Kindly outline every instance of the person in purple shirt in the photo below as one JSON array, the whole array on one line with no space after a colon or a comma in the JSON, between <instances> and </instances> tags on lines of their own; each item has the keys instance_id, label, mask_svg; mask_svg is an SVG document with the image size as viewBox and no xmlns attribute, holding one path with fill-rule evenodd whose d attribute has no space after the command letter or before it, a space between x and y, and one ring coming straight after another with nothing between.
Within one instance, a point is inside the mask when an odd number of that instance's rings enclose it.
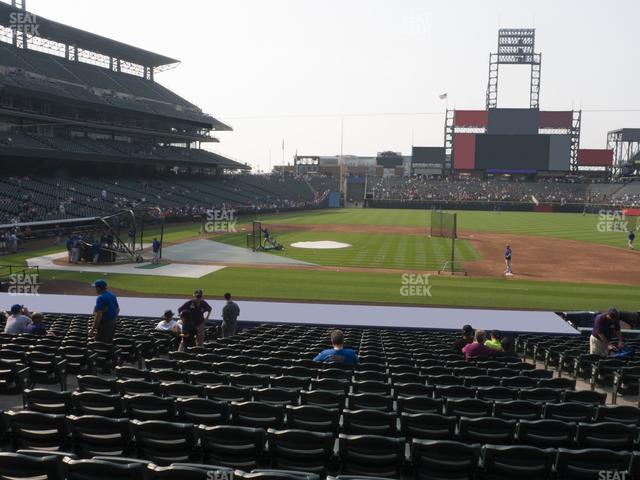
<instances>
[{"instance_id":1,"label":"person in purple shirt","mask_svg":"<svg viewBox=\"0 0 640 480\"><path fill-rule=\"evenodd\" d=\"M205 334L205 324L211 314L212 308L203 298L203 293L201 289L195 290L193 298L182 305L178 310L179 314L185 311L191 312L191 320L197 330L197 335L196 342L197 346L203 346Z\"/></svg>"},{"instance_id":2,"label":"person in purple shirt","mask_svg":"<svg viewBox=\"0 0 640 480\"><path fill-rule=\"evenodd\" d=\"M486 335L484 330L476 330L474 340L473 342L466 345L462 350L465 356L465 360L469 360L470 358L482 356L483 357L491 357L495 355L496 351L484 345Z\"/></svg>"},{"instance_id":3,"label":"person in purple shirt","mask_svg":"<svg viewBox=\"0 0 640 480\"><path fill-rule=\"evenodd\" d=\"M41 336L46 335L47 331L46 325L44 323L44 317L42 313L35 313L31 315L32 324L27 327L26 333Z\"/></svg>"},{"instance_id":4,"label":"person in purple shirt","mask_svg":"<svg viewBox=\"0 0 640 480\"><path fill-rule=\"evenodd\" d=\"M595 316L594 323L590 339L590 353L599 355L606 356L613 347L611 340L617 337L618 341L618 348L622 348L623 341L620 329L619 314L615 308L611 307L605 313L601 313Z\"/></svg>"},{"instance_id":5,"label":"person in purple shirt","mask_svg":"<svg viewBox=\"0 0 640 480\"><path fill-rule=\"evenodd\" d=\"M512 256L512 250L510 246L511 245L506 245L504 256L505 266L505 270L504 274L509 276L513 274L511 266Z\"/></svg>"},{"instance_id":6,"label":"person in purple shirt","mask_svg":"<svg viewBox=\"0 0 640 480\"><path fill-rule=\"evenodd\" d=\"M324 350L317 355L313 360L317 362L328 363L338 363L345 366L352 366L358 364L358 358L356 353L351 349L344 349L344 333L340 330L332 330L331 337L332 348Z\"/></svg>"}]
</instances>

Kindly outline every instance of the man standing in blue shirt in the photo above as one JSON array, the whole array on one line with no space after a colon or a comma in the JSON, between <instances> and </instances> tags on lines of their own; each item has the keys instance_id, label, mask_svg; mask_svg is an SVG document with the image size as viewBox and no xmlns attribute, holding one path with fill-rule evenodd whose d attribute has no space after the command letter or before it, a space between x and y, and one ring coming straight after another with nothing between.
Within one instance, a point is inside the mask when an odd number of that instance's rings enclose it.
<instances>
[{"instance_id":1,"label":"man standing in blue shirt","mask_svg":"<svg viewBox=\"0 0 640 480\"><path fill-rule=\"evenodd\" d=\"M358 358L356 353L351 349L344 349L344 336L342 330L334 330L331 334L331 342L333 348L324 350L313 359L317 362L341 364L345 366L352 366L358 364Z\"/></svg>"},{"instance_id":2,"label":"man standing in blue shirt","mask_svg":"<svg viewBox=\"0 0 640 480\"><path fill-rule=\"evenodd\" d=\"M160 260L160 253L161 245L160 241L156 238L155 237L152 243L152 249L153 255L152 264L159 264Z\"/></svg>"},{"instance_id":3,"label":"man standing in blue shirt","mask_svg":"<svg viewBox=\"0 0 640 480\"><path fill-rule=\"evenodd\" d=\"M115 331L117 318L119 314L119 307L116 296L107 289L107 282L101 279L96 281L91 285L95 288L97 295L94 311L94 315L93 324L90 329L89 333L89 337L101 342L108 343L112 343Z\"/></svg>"},{"instance_id":4,"label":"man standing in blue shirt","mask_svg":"<svg viewBox=\"0 0 640 480\"><path fill-rule=\"evenodd\" d=\"M97 264L99 260L101 249L101 245L100 240L96 239L93 240L91 247L92 262L93 264Z\"/></svg>"}]
</instances>

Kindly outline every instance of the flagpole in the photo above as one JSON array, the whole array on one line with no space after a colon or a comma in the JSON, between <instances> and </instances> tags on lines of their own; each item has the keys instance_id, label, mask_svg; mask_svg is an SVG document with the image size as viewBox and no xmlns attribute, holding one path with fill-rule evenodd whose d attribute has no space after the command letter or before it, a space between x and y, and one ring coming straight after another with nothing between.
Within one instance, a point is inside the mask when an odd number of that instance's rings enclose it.
<instances>
[{"instance_id":1,"label":"flagpole","mask_svg":"<svg viewBox=\"0 0 640 480\"><path fill-rule=\"evenodd\" d=\"M343 151L344 129L344 119L342 116L341 120L340 141L340 178L341 186L343 193L343 204L346 208L347 204L347 194L346 175L344 161Z\"/></svg>"}]
</instances>

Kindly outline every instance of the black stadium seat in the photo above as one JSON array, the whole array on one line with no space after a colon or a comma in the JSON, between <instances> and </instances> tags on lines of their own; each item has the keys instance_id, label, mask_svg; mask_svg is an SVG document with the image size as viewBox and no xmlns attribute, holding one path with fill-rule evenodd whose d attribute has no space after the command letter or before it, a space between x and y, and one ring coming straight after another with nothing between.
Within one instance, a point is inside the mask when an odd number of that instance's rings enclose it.
<instances>
[{"instance_id":1,"label":"black stadium seat","mask_svg":"<svg viewBox=\"0 0 640 480\"><path fill-rule=\"evenodd\" d=\"M395 478L399 475L404 463L405 438L400 437L396 438L372 435L351 435L339 434L339 452L342 468L342 473L360 475L370 475L382 477Z\"/></svg>"},{"instance_id":2,"label":"black stadium seat","mask_svg":"<svg viewBox=\"0 0 640 480\"><path fill-rule=\"evenodd\" d=\"M543 404L535 402L531 402L523 400L511 400L513 401L494 402L494 416L498 418L520 420L537 420L541 418L543 409Z\"/></svg>"},{"instance_id":3,"label":"black stadium seat","mask_svg":"<svg viewBox=\"0 0 640 480\"><path fill-rule=\"evenodd\" d=\"M92 459L75 460L67 457L62 462L65 478L69 480L98 480L106 478L114 480L146 480L148 473L147 465L143 463L116 463L112 461L108 461Z\"/></svg>"},{"instance_id":4,"label":"black stadium seat","mask_svg":"<svg viewBox=\"0 0 640 480\"><path fill-rule=\"evenodd\" d=\"M402 435L409 439L442 440L454 440L456 437L456 430L458 419L452 416L449 417L441 415L428 413L402 413L401 418L401 429Z\"/></svg>"},{"instance_id":5,"label":"black stadium seat","mask_svg":"<svg viewBox=\"0 0 640 480\"><path fill-rule=\"evenodd\" d=\"M262 455L265 444L265 429L257 428L233 426L200 426L198 430L203 454L204 463L224 466L249 471L257 467Z\"/></svg>"},{"instance_id":6,"label":"black stadium seat","mask_svg":"<svg viewBox=\"0 0 640 480\"><path fill-rule=\"evenodd\" d=\"M544 419L531 421L525 420L519 421L517 429L517 440L519 444L534 446L542 448L556 448L561 447L570 448L574 446L577 427L576 423L557 420Z\"/></svg>"},{"instance_id":7,"label":"black stadium seat","mask_svg":"<svg viewBox=\"0 0 640 480\"><path fill-rule=\"evenodd\" d=\"M46 389L27 389L23 391L23 403L25 408L29 410L43 413L60 414L66 415L72 412L71 392L66 391L59 392Z\"/></svg>"},{"instance_id":8,"label":"black stadium seat","mask_svg":"<svg viewBox=\"0 0 640 480\"><path fill-rule=\"evenodd\" d=\"M0 477L18 480L30 480L36 477L45 478L49 480L64 480L65 478L61 467L60 460L57 456L53 455L34 456L8 452L0 452Z\"/></svg>"},{"instance_id":9,"label":"black stadium seat","mask_svg":"<svg viewBox=\"0 0 640 480\"><path fill-rule=\"evenodd\" d=\"M267 433L269 449L272 464L274 468L290 470L295 470L318 474L323 477L326 473L333 452L334 438L332 433L313 432L304 430L279 430L269 429Z\"/></svg>"},{"instance_id":10,"label":"black stadium seat","mask_svg":"<svg viewBox=\"0 0 640 480\"><path fill-rule=\"evenodd\" d=\"M489 417L482 418L461 418L459 424L459 436L461 440L471 443L492 444L507 445L512 443L515 435L516 421Z\"/></svg>"},{"instance_id":11,"label":"black stadium seat","mask_svg":"<svg viewBox=\"0 0 640 480\"><path fill-rule=\"evenodd\" d=\"M73 441L74 449L78 455L84 458L88 458L101 455L108 456L125 456L129 451L131 444L131 430L128 419L124 418L112 418L96 416L68 416L67 420Z\"/></svg>"},{"instance_id":12,"label":"black stadium seat","mask_svg":"<svg viewBox=\"0 0 640 480\"><path fill-rule=\"evenodd\" d=\"M343 410L343 429L344 433L353 435L368 434L372 435L393 436L398 434L397 425L397 416L395 412L387 412L379 410Z\"/></svg>"},{"instance_id":13,"label":"black stadium seat","mask_svg":"<svg viewBox=\"0 0 640 480\"><path fill-rule=\"evenodd\" d=\"M200 398L180 398L175 401L178 421L188 423L211 426L216 425L222 425L228 423L229 415L229 404L226 402L220 402L208 399Z\"/></svg>"},{"instance_id":14,"label":"black stadium seat","mask_svg":"<svg viewBox=\"0 0 640 480\"><path fill-rule=\"evenodd\" d=\"M429 480L438 478L461 479L472 479L476 470L482 447L478 444L467 444L453 441L435 440L422 440L414 439L411 444L411 463L416 475L416 480Z\"/></svg>"},{"instance_id":15,"label":"black stadium seat","mask_svg":"<svg viewBox=\"0 0 640 480\"><path fill-rule=\"evenodd\" d=\"M217 465L208 465L192 463L174 463L168 466L163 466L151 465L147 467L150 474L149 476L154 480L171 480L175 479L186 480L209 480L217 478L226 478L230 479L234 477L238 478L238 473L234 473L234 469Z\"/></svg>"},{"instance_id":16,"label":"black stadium seat","mask_svg":"<svg viewBox=\"0 0 640 480\"><path fill-rule=\"evenodd\" d=\"M286 406L286 424L287 428L324 432L337 432L340 418L340 410L337 408L332 409L313 405L303 405L301 406Z\"/></svg>"},{"instance_id":17,"label":"black stadium seat","mask_svg":"<svg viewBox=\"0 0 640 480\"><path fill-rule=\"evenodd\" d=\"M132 420L131 424L135 439L138 456L151 461L159 465L166 465L178 462L188 462L194 459L197 440L194 424L188 423L175 423L155 420L147 421Z\"/></svg>"},{"instance_id":18,"label":"black stadium seat","mask_svg":"<svg viewBox=\"0 0 640 480\"><path fill-rule=\"evenodd\" d=\"M590 448L578 450L574 449L559 449L555 468L560 478L572 480L573 479L584 479L591 478L595 479L606 478L608 472L610 477L627 478L627 473L629 468L631 456L630 452L617 452L605 449Z\"/></svg>"},{"instance_id":19,"label":"black stadium seat","mask_svg":"<svg viewBox=\"0 0 640 480\"><path fill-rule=\"evenodd\" d=\"M174 398L169 398L142 394L144 395L125 395L122 399L124 407L125 413L130 419L144 420L153 420L174 421L176 414Z\"/></svg>"},{"instance_id":20,"label":"black stadium seat","mask_svg":"<svg viewBox=\"0 0 640 480\"><path fill-rule=\"evenodd\" d=\"M71 400L73 407L74 413L78 415L97 415L110 417L114 418L123 416L124 408L120 395L116 395L87 391L83 392L75 391L71 396Z\"/></svg>"},{"instance_id":21,"label":"black stadium seat","mask_svg":"<svg viewBox=\"0 0 640 480\"><path fill-rule=\"evenodd\" d=\"M634 425L636 424L640 424L640 408L631 406L624 406L620 405L616 406L606 406L602 405L597 407L595 418L595 422L620 422Z\"/></svg>"},{"instance_id":22,"label":"black stadium seat","mask_svg":"<svg viewBox=\"0 0 640 480\"><path fill-rule=\"evenodd\" d=\"M239 403L233 402L230 406L232 422L235 425L266 429L271 428L278 429L284 427L284 407L281 405L276 405L260 402L241 402Z\"/></svg>"},{"instance_id":23,"label":"black stadium seat","mask_svg":"<svg viewBox=\"0 0 640 480\"><path fill-rule=\"evenodd\" d=\"M13 444L15 450L23 448L27 449L62 450L67 445L67 433L68 433L65 415L49 414L24 410L20 411L10 411L4 412L4 420L8 430L10 431Z\"/></svg>"},{"instance_id":24,"label":"black stadium seat","mask_svg":"<svg viewBox=\"0 0 640 480\"><path fill-rule=\"evenodd\" d=\"M637 436L637 431L635 426L614 422L603 422L591 424L583 423L578 423L577 440L577 444L579 448L603 448L613 450L633 450L635 441Z\"/></svg>"},{"instance_id":25,"label":"black stadium seat","mask_svg":"<svg viewBox=\"0 0 640 480\"><path fill-rule=\"evenodd\" d=\"M556 459L555 450L551 449L543 449L527 446L508 446L484 445L482 452L482 469L480 473L480 478L496 480L501 479L507 480L516 479L546 479L551 477L553 467Z\"/></svg>"}]
</instances>

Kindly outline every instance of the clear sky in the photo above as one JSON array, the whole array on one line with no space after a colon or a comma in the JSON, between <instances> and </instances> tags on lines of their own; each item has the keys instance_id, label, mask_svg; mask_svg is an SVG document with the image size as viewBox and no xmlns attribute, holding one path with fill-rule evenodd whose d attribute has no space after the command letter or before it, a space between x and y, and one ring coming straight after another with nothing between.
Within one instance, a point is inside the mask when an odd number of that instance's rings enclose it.
<instances>
[{"instance_id":1,"label":"clear sky","mask_svg":"<svg viewBox=\"0 0 640 480\"><path fill-rule=\"evenodd\" d=\"M45 17L179 59L182 65L157 75L156 80L234 127L234 132L220 134L221 143L211 146L214 150L266 171L271 150L272 164L281 163L283 138L285 146L285 162L291 162L294 153L328 155L339 154L341 125L344 121L344 154L373 155L378 151L389 150L410 154L411 144L443 146L445 102L437 96L447 91L449 108L484 109L489 52L496 49L498 27L536 28L536 48L542 53L541 108L549 110L583 108L582 148L605 148L607 131L623 127L640 127L639 48L638 25L640 2L636 0L465 0L436 2L423 0L180 0L27 0L28 10ZM500 68L499 107L528 107L528 67Z\"/></svg>"}]
</instances>

